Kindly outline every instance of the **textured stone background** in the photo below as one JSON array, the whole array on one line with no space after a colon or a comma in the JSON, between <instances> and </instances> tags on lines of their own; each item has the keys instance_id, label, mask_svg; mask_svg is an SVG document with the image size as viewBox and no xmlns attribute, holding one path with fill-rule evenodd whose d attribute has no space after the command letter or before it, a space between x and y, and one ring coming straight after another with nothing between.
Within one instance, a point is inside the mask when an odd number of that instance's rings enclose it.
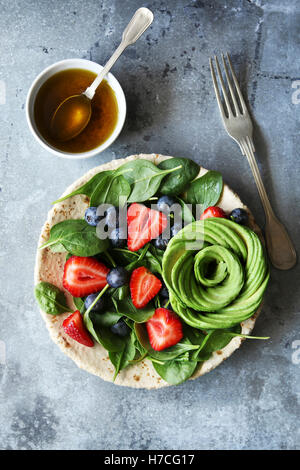
<instances>
[{"instance_id":1,"label":"textured stone background","mask_svg":"<svg viewBox=\"0 0 300 470\"><path fill-rule=\"evenodd\" d=\"M126 51L112 70L124 88L128 104L128 116L123 132L111 148L95 158L84 161L63 160L50 155L35 142L26 125L24 107L27 91L33 79L45 67L63 58L84 57L103 64L118 44L121 31L141 1L51 0L0 0L0 89L6 88L6 103L0 105L1 208L1 303L0 352L6 344L6 363L0 365L0 447L23 449L166 449L194 449L299 448L299 387L300 355L295 348L299 339L299 267L289 272L272 271L272 278L262 314L255 329L256 335L271 335L269 342L249 341L225 363L209 375L181 386L154 391L139 391L114 386L80 370L50 341L33 296L33 268L38 235L52 201L73 181L92 167L106 161L139 152L156 152L193 158L208 168L217 169L254 212L260 224L264 224L263 213L249 167L236 145L223 131L212 87L208 64L208 57L226 50L230 52L257 124L255 135L259 164L274 207L289 230L299 249L299 127L300 105L292 104L293 81L299 79L300 7L298 0L158 1L144 2L155 12L154 24L137 43Z\"/></svg>"}]
</instances>

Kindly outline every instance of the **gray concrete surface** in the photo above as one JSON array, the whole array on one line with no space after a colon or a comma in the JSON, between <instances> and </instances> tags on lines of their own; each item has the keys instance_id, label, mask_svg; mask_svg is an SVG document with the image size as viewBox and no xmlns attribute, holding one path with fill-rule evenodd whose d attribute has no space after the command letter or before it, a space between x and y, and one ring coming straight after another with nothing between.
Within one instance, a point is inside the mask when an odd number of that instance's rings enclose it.
<instances>
[{"instance_id":1,"label":"gray concrete surface","mask_svg":"<svg viewBox=\"0 0 300 470\"><path fill-rule=\"evenodd\" d=\"M33 268L38 235L52 201L73 181L92 167L104 162L138 152L155 152L192 158L207 167L221 171L225 179L251 208L260 224L265 222L258 195L247 163L234 142L227 137L221 123L212 87L208 64L208 57L223 51L230 51L244 91L248 97L257 127L255 135L259 164L274 207L287 227L300 253L299 164L299 126L300 104L293 104L294 82L299 79L300 5L298 0L218 0L146 1L156 17L153 26L116 64L113 71L124 88L128 104L128 115L125 127L117 141L101 155L85 161L62 160L49 154L35 142L26 125L24 107L27 91L33 79L45 67L63 58L81 57L104 63L118 43L122 29L141 1L51 0L0 0L0 85L1 229L0 424L0 448L18 449L299 449L299 373L300 369L299 266L288 272L272 271L272 277L261 316L254 331L258 335L271 335L268 342L249 341L225 363L208 375L180 386L156 391L134 390L113 385L79 370L50 340L33 297Z\"/></svg>"}]
</instances>

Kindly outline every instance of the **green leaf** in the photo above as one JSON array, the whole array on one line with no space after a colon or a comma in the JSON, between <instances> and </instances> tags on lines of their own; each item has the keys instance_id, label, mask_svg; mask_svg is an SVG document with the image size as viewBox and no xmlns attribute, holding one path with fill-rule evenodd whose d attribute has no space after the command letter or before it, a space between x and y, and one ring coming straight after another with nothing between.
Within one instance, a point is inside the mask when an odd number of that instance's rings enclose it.
<instances>
[{"instance_id":1,"label":"green leaf","mask_svg":"<svg viewBox=\"0 0 300 470\"><path fill-rule=\"evenodd\" d=\"M164 250L160 250L153 245L151 243L149 249L151 253L157 260L160 264L160 265L162 264L162 260L164 255Z\"/></svg>"},{"instance_id":2,"label":"green leaf","mask_svg":"<svg viewBox=\"0 0 300 470\"><path fill-rule=\"evenodd\" d=\"M124 316L138 323L144 323L153 316L155 312L155 308L151 302L149 303L143 308L138 309L134 306L130 297L128 297L122 300L116 300L116 308L118 313L122 316Z\"/></svg>"},{"instance_id":3,"label":"green leaf","mask_svg":"<svg viewBox=\"0 0 300 470\"><path fill-rule=\"evenodd\" d=\"M192 360L186 361L170 360L172 361L167 361L162 364L153 361L154 368L161 378L171 385L177 385L185 381L192 376L197 366L197 362Z\"/></svg>"},{"instance_id":4,"label":"green leaf","mask_svg":"<svg viewBox=\"0 0 300 470\"><path fill-rule=\"evenodd\" d=\"M107 239L102 240L97 237L96 231L96 227L93 227L87 224L85 220L71 220L73 219L63 221L53 226L50 231L50 236L47 242L43 244L40 248L51 247L57 250L57 247L62 246L71 254L79 256L93 256L106 250L109 245L109 240Z\"/></svg>"},{"instance_id":5,"label":"green leaf","mask_svg":"<svg viewBox=\"0 0 300 470\"><path fill-rule=\"evenodd\" d=\"M67 312L71 311L67 304L64 293L60 289L53 285L47 282L42 281L35 286L35 296L41 310L48 314L54 315L58 315Z\"/></svg>"},{"instance_id":6,"label":"green leaf","mask_svg":"<svg viewBox=\"0 0 300 470\"><path fill-rule=\"evenodd\" d=\"M126 269L130 271L138 267L143 266L147 267L151 272L155 272L161 274L162 270L161 264L164 251L158 250L151 244L147 244L145 247L137 252L132 252L126 249L114 249L113 251L115 259L120 263L126 264Z\"/></svg>"},{"instance_id":7,"label":"green leaf","mask_svg":"<svg viewBox=\"0 0 300 470\"><path fill-rule=\"evenodd\" d=\"M201 344L199 350L193 354L193 359L200 361L204 361L214 352L220 350L226 346L230 342L234 336L239 335L239 333L234 333L232 330L221 329L217 330L213 330L208 333Z\"/></svg>"},{"instance_id":8,"label":"green leaf","mask_svg":"<svg viewBox=\"0 0 300 470\"><path fill-rule=\"evenodd\" d=\"M188 206L181 198L177 197L176 198L180 204L182 209L182 218L185 226L195 221L191 208L188 207Z\"/></svg>"},{"instance_id":9,"label":"green leaf","mask_svg":"<svg viewBox=\"0 0 300 470\"><path fill-rule=\"evenodd\" d=\"M186 338L185 338L175 345L164 350L160 351L155 351L151 346L149 340L148 334L144 325L136 323L135 326L134 325L137 338L142 347L146 350L151 357L160 361L167 361L172 360L176 358L182 354L186 352L198 349L198 345L194 345Z\"/></svg>"},{"instance_id":10,"label":"green leaf","mask_svg":"<svg viewBox=\"0 0 300 470\"><path fill-rule=\"evenodd\" d=\"M114 257L118 262L120 264L126 264L125 267L129 272L138 267L144 266L151 270L149 266L150 266L149 260L154 261L151 254L148 255L148 251L151 247L151 244L148 243L141 249L136 252L132 252L127 249L113 249ZM156 272L162 268L156 264Z\"/></svg>"},{"instance_id":11,"label":"green leaf","mask_svg":"<svg viewBox=\"0 0 300 470\"><path fill-rule=\"evenodd\" d=\"M53 204L55 204L62 201L67 199L74 195L83 194L89 197L89 199L92 195L92 194L99 184L101 184L102 179L106 177L106 175L111 173L111 171L105 171L98 173L92 177L89 181L80 187L69 194L53 202Z\"/></svg>"},{"instance_id":12,"label":"green leaf","mask_svg":"<svg viewBox=\"0 0 300 470\"><path fill-rule=\"evenodd\" d=\"M138 259L139 256L137 252L132 252L126 248L114 248L112 251L114 259L120 264L129 264Z\"/></svg>"},{"instance_id":13,"label":"green leaf","mask_svg":"<svg viewBox=\"0 0 300 470\"><path fill-rule=\"evenodd\" d=\"M118 322L121 317L121 315L115 312L111 311L103 313L99 313L87 310L83 315L84 323L86 327L90 333L98 343L102 345L107 351L113 352L122 351L124 346L124 342L122 338L113 333L110 328L116 323Z\"/></svg>"},{"instance_id":14,"label":"green leaf","mask_svg":"<svg viewBox=\"0 0 300 470\"><path fill-rule=\"evenodd\" d=\"M193 204L202 204L202 210L204 211L207 207L216 205L221 195L223 187L223 183L222 176L219 172L215 171L209 171L201 177L192 182L189 187L186 194L186 202Z\"/></svg>"},{"instance_id":15,"label":"green leaf","mask_svg":"<svg viewBox=\"0 0 300 470\"><path fill-rule=\"evenodd\" d=\"M75 307L81 312L79 313L83 313L84 307L84 300L82 298L78 297L73 297L73 300Z\"/></svg>"},{"instance_id":16,"label":"green leaf","mask_svg":"<svg viewBox=\"0 0 300 470\"><path fill-rule=\"evenodd\" d=\"M134 360L136 354L135 339L135 335L133 330L124 340L123 350L115 352L109 351L109 357L111 361L115 368L114 380L115 379L120 370L124 369L126 367Z\"/></svg>"},{"instance_id":17,"label":"green leaf","mask_svg":"<svg viewBox=\"0 0 300 470\"><path fill-rule=\"evenodd\" d=\"M140 355L140 357L146 356L145 357L149 354L147 352L142 346L138 340L136 336L136 332L135 334L135 344L136 348ZM135 333L134 325L133 323L133 329Z\"/></svg>"},{"instance_id":18,"label":"green leaf","mask_svg":"<svg viewBox=\"0 0 300 470\"><path fill-rule=\"evenodd\" d=\"M146 254L145 259L140 263L149 269L152 273L159 273L161 276L162 272L162 268L160 259L153 254L152 252L148 251Z\"/></svg>"},{"instance_id":19,"label":"green leaf","mask_svg":"<svg viewBox=\"0 0 300 470\"><path fill-rule=\"evenodd\" d=\"M51 251L54 253L60 253L67 252L66 248L60 243L58 241L58 243L51 245ZM73 255L70 253L68 253L66 259L66 260Z\"/></svg>"},{"instance_id":20,"label":"green leaf","mask_svg":"<svg viewBox=\"0 0 300 470\"><path fill-rule=\"evenodd\" d=\"M206 334L202 332L202 331L192 327L184 323L183 326L183 328L184 336L188 338L191 343L195 345L202 345L203 342L206 337Z\"/></svg>"},{"instance_id":21,"label":"green leaf","mask_svg":"<svg viewBox=\"0 0 300 470\"><path fill-rule=\"evenodd\" d=\"M205 340L207 335L201 331L195 328L191 327L186 324L183 324L183 328L184 334L191 342L194 345L198 345L198 349L192 352L191 355L191 359L200 361L204 361L209 359L211 355L211 352L204 353L198 358L199 351L200 351L205 343Z\"/></svg>"},{"instance_id":22,"label":"green leaf","mask_svg":"<svg viewBox=\"0 0 300 470\"><path fill-rule=\"evenodd\" d=\"M159 189L160 193L174 196L183 193L187 186L189 182L193 180L198 175L200 168L198 164L193 161L189 159L183 158L172 158L162 161L157 167L163 170L172 169L176 167L181 166L181 168L166 176L163 180Z\"/></svg>"},{"instance_id":23,"label":"green leaf","mask_svg":"<svg viewBox=\"0 0 300 470\"><path fill-rule=\"evenodd\" d=\"M139 159L127 163L118 168L115 172L119 175L122 174L132 187L132 190L128 199L128 202L142 202L147 200L153 196L158 190L162 179L168 174L179 169L177 168L173 168L165 170L161 170L154 164L147 160Z\"/></svg>"},{"instance_id":24,"label":"green leaf","mask_svg":"<svg viewBox=\"0 0 300 470\"><path fill-rule=\"evenodd\" d=\"M129 285L127 284L117 288L116 288L111 297L116 300L119 301L121 301L129 297Z\"/></svg>"},{"instance_id":25,"label":"green leaf","mask_svg":"<svg viewBox=\"0 0 300 470\"><path fill-rule=\"evenodd\" d=\"M126 202L131 190L130 184L128 182L122 175L118 175L113 172L103 177L100 183L96 187L93 192L91 196L90 202L90 206L96 207L103 203L110 204L115 206L124 205Z\"/></svg>"}]
</instances>

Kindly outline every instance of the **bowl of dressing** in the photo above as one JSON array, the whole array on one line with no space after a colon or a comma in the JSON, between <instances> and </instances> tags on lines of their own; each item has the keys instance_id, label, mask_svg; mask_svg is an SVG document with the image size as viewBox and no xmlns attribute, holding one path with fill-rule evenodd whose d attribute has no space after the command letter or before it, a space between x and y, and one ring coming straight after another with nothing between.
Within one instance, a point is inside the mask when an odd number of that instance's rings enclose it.
<instances>
[{"instance_id":1,"label":"bowl of dressing","mask_svg":"<svg viewBox=\"0 0 300 470\"><path fill-rule=\"evenodd\" d=\"M94 97L91 102L92 112L90 120L86 128L78 135L72 139L64 142L56 140L51 133L51 119L56 109L63 100L70 96L84 92L103 68L100 64L84 59L68 59L53 64L41 72L33 82L28 92L26 104L26 116L29 127L36 140L45 148L53 154L65 158L79 159L92 157L100 153L111 145L121 132L126 116L126 103L125 96L120 84L112 74L108 73L97 89Z\"/></svg>"}]
</instances>

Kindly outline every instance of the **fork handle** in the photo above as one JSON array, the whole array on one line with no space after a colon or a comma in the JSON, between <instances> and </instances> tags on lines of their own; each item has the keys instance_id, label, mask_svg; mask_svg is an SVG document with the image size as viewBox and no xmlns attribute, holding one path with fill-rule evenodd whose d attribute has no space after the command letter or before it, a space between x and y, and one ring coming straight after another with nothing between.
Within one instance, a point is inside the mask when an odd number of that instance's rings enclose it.
<instances>
[{"instance_id":1,"label":"fork handle","mask_svg":"<svg viewBox=\"0 0 300 470\"><path fill-rule=\"evenodd\" d=\"M252 141L249 139L243 143L241 146L246 156L253 174L257 187L264 209L266 217L265 236L266 234L267 247L269 256L272 263L277 269L286 270L291 269L296 264L297 256L294 246L283 224L278 220L273 211L263 183L261 177L254 154L252 147L254 148Z\"/></svg>"}]
</instances>

